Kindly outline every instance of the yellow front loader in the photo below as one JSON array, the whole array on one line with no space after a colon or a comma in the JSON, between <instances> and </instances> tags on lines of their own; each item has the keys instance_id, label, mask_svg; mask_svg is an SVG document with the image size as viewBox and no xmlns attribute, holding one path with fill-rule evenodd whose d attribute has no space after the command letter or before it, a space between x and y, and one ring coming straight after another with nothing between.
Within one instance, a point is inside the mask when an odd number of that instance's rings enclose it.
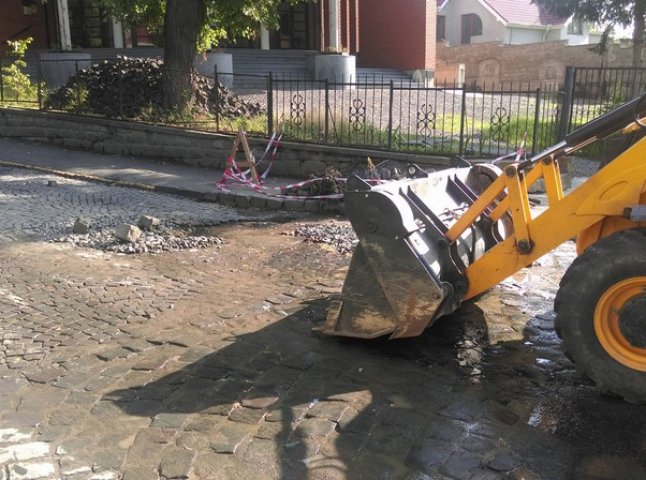
<instances>
[{"instance_id":1,"label":"yellow front loader","mask_svg":"<svg viewBox=\"0 0 646 480\"><path fill-rule=\"evenodd\" d=\"M368 338L389 335L392 339L419 335L436 319L456 310L462 302L482 293L571 238L577 237L578 255L562 279L555 302L556 328L567 352L581 370L596 382L601 391L616 393L633 403L646 403L646 139L643 134L646 96L634 99L573 132L561 142L530 159L505 166L503 170L488 164L429 173L411 166L409 179L371 187L356 176L349 179L345 196L346 212L360 241L351 262L340 300L333 303L321 331L326 334ZM558 159L616 133L639 139L568 195L563 194ZM549 206L536 215L530 208L528 188L540 179L544 180Z\"/></svg>"}]
</instances>

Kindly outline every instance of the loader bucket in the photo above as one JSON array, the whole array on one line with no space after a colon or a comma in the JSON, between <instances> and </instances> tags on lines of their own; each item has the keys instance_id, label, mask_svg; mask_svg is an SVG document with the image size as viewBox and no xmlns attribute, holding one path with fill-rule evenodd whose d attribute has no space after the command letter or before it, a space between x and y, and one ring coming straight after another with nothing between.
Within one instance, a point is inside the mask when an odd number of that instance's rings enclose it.
<instances>
[{"instance_id":1,"label":"loader bucket","mask_svg":"<svg viewBox=\"0 0 646 480\"><path fill-rule=\"evenodd\" d=\"M365 338L372 338L385 335L396 338L417 336L437 318L458 308L468 288L464 269L505 236L485 218L476 221L470 229L451 245L444 235L455 220L501 172L496 167L482 165L477 167L454 168L429 174L412 165L410 173L414 178L372 186L355 176L348 179L345 200L346 212L359 239L359 243L353 255L340 300L332 302L325 324L317 330L326 334Z\"/></svg>"}]
</instances>

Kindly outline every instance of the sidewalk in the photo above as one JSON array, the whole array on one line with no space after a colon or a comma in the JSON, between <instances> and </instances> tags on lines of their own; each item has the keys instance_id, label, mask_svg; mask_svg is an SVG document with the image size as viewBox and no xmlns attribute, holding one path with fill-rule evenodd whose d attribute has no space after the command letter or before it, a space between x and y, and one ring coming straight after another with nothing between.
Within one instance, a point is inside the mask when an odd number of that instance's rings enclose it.
<instances>
[{"instance_id":1,"label":"sidewalk","mask_svg":"<svg viewBox=\"0 0 646 480\"><path fill-rule=\"evenodd\" d=\"M126 186L186 196L204 201L210 201L243 208L251 207L275 209L282 209L290 211L342 211L342 203L334 200L286 199L266 195L243 186L231 186L230 192L221 192L215 183L223 177L223 170L205 167L158 162L140 158L101 154L76 150L69 150L51 145L27 143L12 139L0 138L0 166L33 169L84 180L105 182L117 185ZM269 175L264 184L269 188L289 185L306 179L302 178L273 177Z\"/></svg>"}]
</instances>

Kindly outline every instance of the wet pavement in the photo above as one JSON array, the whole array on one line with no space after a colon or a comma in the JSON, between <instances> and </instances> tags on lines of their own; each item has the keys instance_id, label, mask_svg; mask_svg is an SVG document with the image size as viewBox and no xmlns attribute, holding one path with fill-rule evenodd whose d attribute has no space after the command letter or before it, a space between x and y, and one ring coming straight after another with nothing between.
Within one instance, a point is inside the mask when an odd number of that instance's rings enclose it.
<instances>
[{"instance_id":1,"label":"wet pavement","mask_svg":"<svg viewBox=\"0 0 646 480\"><path fill-rule=\"evenodd\" d=\"M52 185L47 174L1 169L0 174L0 279L0 479L380 479L424 480L429 479L646 479L646 408L600 395L563 355L553 325L552 303L560 278L576 253L569 242L450 316L439 321L418 339L363 341L321 336L311 330L322 322L331 298L339 292L350 258L325 245L309 243L294 234L296 227L309 222L346 222L294 214L294 221L276 220L246 210L244 224L220 223L241 218L235 210L155 193L108 186L112 200L95 209L69 198L84 198L97 185L74 181ZM143 255L124 255L46 241L38 232L65 230L81 208L90 219L136 217L142 205L166 219L182 218L206 224L204 231L224 239L224 244L197 250ZM77 195L52 195L57 188Z\"/></svg>"}]
</instances>

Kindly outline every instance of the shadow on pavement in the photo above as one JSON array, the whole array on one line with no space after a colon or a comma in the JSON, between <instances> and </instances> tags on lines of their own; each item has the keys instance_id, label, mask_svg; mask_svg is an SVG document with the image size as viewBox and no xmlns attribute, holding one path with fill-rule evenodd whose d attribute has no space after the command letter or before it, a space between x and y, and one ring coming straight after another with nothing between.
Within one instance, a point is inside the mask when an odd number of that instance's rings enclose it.
<instances>
[{"instance_id":1,"label":"shadow on pavement","mask_svg":"<svg viewBox=\"0 0 646 480\"><path fill-rule=\"evenodd\" d=\"M646 446L643 434L646 423L639 408L599 396L590 386L573 388L572 366L561 363L553 332L539 328L550 320L533 319L522 341L488 347L486 318L475 305L468 304L455 315L440 321L419 338L396 341L379 340L367 341L328 337L310 331L314 324L324 317L328 300L317 301L260 330L235 337L234 341L190 363L177 371L146 384L115 391L105 396L128 414L153 418L151 426L164 426L164 419L175 414L189 414L179 428L199 433L209 440L209 446L198 454L196 467L199 478L224 478L216 465L200 466L202 456L234 452L243 463L262 470L268 478L294 479L315 478L379 479L386 478L425 479L439 474L451 478L500 478L526 467L544 479L620 477L571 476L577 471L586 472L595 465L639 469L644 468L638 456ZM548 335L538 346L524 345L538 337ZM621 435L614 450L607 443ZM636 429L627 435L630 421Z\"/></svg>"}]
</instances>

